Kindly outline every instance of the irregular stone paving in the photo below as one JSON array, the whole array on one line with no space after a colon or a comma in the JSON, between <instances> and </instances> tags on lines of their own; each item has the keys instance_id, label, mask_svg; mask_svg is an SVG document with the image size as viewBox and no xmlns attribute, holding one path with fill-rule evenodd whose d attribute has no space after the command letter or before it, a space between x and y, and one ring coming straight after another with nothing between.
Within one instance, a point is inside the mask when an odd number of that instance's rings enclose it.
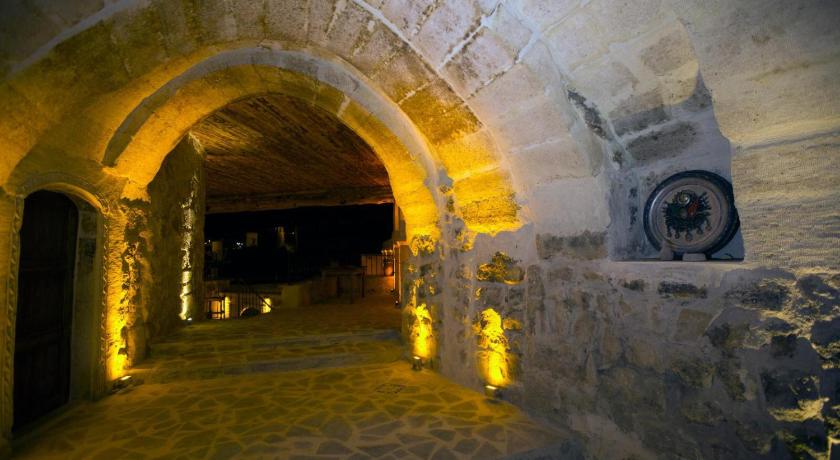
<instances>
[{"instance_id":1,"label":"irregular stone paving","mask_svg":"<svg viewBox=\"0 0 840 460\"><path fill-rule=\"evenodd\" d=\"M214 374L204 379L196 373L162 383L145 382L93 403L80 403L16 445L16 458L107 459L281 458L300 459L425 458L445 459L462 458L492 459L559 444L568 435L539 426L510 404L487 400L483 395L459 386L430 371L413 372L406 361L394 358L387 362L326 368L310 367L303 370L258 372L241 375ZM284 359L295 352L311 353L318 339L283 348L284 331L295 331L286 337L304 337L307 328L296 320L280 321L293 312L281 312L247 320L195 325L179 334L183 342L166 341L154 366L149 367L165 373L165 366L192 365L179 359L172 350L195 350L212 332L229 345L238 344L245 355L264 353L253 349L254 344L275 344L268 348ZM368 331L373 322L344 323L345 335L333 333L334 319L313 315L319 319L312 330L333 332L328 338L353 336L346 331ZM339 346L339 354L358 351L346 343L363 344L379 335L369 332ZM207 351L208 364L225 361ZM400 347L393 338L379 339L390 347ZM252 336L243 332L246 324L260 331ZM237 355L222 347L219 354L232 359ZM273 338L262 333L273 327L279 333Z\"/></svg>"}]
</instances>

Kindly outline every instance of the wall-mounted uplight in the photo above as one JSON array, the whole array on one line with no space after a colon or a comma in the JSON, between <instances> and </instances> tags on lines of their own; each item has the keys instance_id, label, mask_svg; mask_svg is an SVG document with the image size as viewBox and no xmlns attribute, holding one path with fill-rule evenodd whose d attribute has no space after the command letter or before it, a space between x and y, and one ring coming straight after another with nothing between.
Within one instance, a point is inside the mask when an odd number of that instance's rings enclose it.
<instances>
[{"instance_id":1,"label":"wall-mounted uplight","mask_svg":"<svg viewBox=\"0 0 840 460\"><path fill-rule=\"evenodd\" d=\"M423 361L421 357L416 355L412 357L412 370L417 371L419 371L423 369Z\"/></svg>"}]
</instances>

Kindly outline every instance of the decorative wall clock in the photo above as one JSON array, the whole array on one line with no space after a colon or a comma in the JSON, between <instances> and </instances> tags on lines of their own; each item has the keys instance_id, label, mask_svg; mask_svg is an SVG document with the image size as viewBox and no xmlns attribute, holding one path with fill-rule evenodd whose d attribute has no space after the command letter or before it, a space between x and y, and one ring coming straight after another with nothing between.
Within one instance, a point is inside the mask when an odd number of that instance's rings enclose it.
<instances>
[{"instance_id":1,"label":"decorative wall clock","mask_svg":"<svg viewBox=\"0 0 840 460\"><path fill-rule=\"evenodd\" d=\"M707 171L695 170L675 174L659 184L649 197L646 204L644 216L644 228L648 239L658 251L665 246L678 255L690 253L710 255L723 248L733 237L740 225L730 182L718 175Z\"/></svg>"}]
</instances>

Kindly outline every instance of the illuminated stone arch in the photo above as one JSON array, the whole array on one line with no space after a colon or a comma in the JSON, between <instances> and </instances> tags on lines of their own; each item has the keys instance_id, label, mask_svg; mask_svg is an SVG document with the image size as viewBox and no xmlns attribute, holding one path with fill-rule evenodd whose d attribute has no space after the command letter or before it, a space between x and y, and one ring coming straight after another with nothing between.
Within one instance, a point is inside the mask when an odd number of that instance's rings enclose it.
<instances>
[{"instance_id":1,"label":"illuminated stone arch","mask_svg":"<svg viewBox=\"0 0 840 460\"><path fill-rule=\"evenodd\" d=\"M440 232L438 227L440 203L436 201L437 176L435 162L424 141L411 122L390 100L374 90L363 78L338 63L299 52L260 48L239 49L220 53L194 66L162 87L131 112L108 143L102 161L113 175L129 178L130 184L126 192L130 197L133 191L142 191L155 176L164 158L193 126L209 115L235 101L264 94L276 93L300 99L338 118L369 144L381 159L389 174L395 199L405 215L409 235L426 235L438 238Z\"/></svg>"}]
</instances>

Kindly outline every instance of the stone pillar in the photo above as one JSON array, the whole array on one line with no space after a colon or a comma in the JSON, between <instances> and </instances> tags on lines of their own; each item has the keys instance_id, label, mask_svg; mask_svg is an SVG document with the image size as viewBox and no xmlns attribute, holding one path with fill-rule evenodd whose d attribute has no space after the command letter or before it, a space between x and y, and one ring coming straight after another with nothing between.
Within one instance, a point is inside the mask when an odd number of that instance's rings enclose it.
<instances>
[{"instance_id":1,"label":"stone pillar","mask_svg":"<svg viewBox=\"0 0 840 460\"><path fill-rule=\"evenodd\" d=\"M19 232L22 222L23 200L19 198L0 192L0 309L0 366L0 457L7 458L11 455L10 441L13 418L13 365L15 330L15 316L17 305L17 270L19 259Z\"/></svg>"},{"instance_id":2,"label":"stone pillar","mask_svg":"<svg viewBox=\"0 0 840 460\"><path fill-rule=\"evenodd\" d=\"M106 368L106 381L111 381L122 376L127 368L143 359L146 353L148 305L148 290L151 283L148 256L149 252L148 231L148 202L136 200L123 200L112 204L105 214L106 277L105 281L107 296L103 335L103 352Z\"/></svg>"}]
</instances>

